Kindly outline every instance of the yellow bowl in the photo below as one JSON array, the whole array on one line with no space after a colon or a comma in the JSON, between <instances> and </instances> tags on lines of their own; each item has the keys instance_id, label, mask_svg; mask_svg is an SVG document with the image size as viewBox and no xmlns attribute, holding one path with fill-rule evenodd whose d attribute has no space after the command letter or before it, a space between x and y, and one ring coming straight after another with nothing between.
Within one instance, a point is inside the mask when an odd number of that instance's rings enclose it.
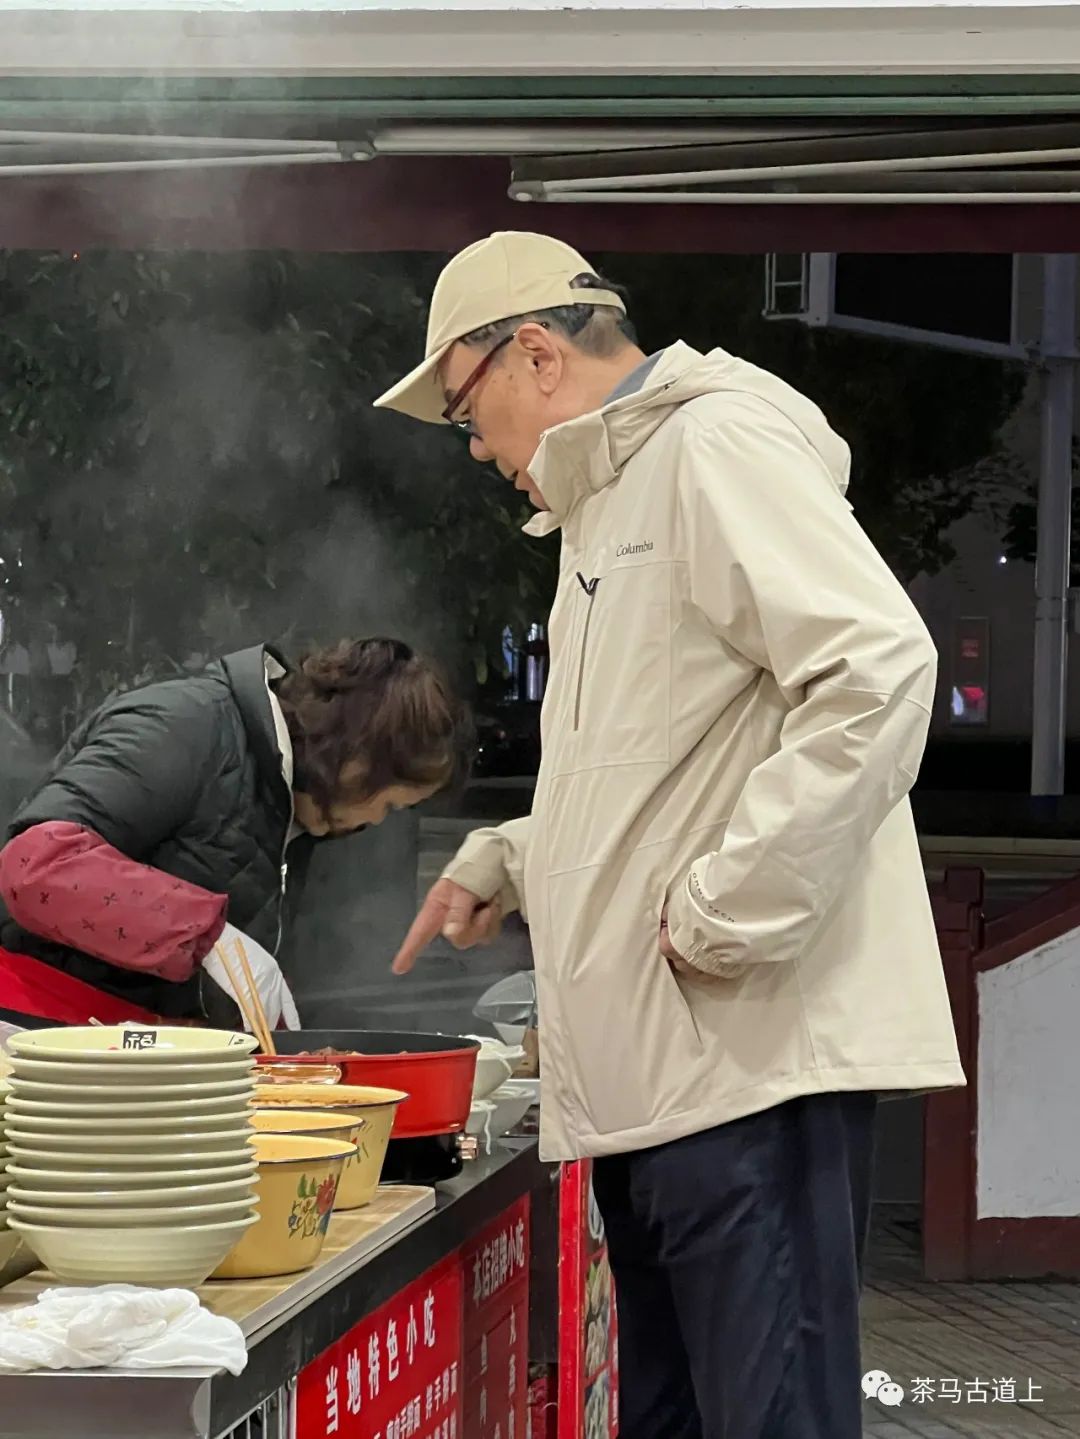
<instances>
[{"instance_id":1,"label":"yellow bowl","mask_svg":"<svg viewBox=\"0 0 1080 1439\"><path fill-rule=\"evenodd\" d=\"M346 1163L339 1187L335 1208L342 1210L363 1208L370 1203L378 1187L398 1107L408 1096L400 1091L362 1086L296 1085L277 1084L257 1087L256 1101L262 1112L278 1111L285 1113L306 1109L327 1113L346 1113L358 1120L360 1126L354 1135L355 1157Z\"/></svg>"},{"instance_id":2,"label":"yellow bowl","mask_svg":"<svg viewBox=\"0 0 1080 1439\"><path fill-rule=\"evenodd\" d=\"M262 1108L254 1110L253 1123L256 1133L300 1134L318 1138L340 1139L347 1143L355 1142L351 1137L360 1127L352 1115L331 1112Z\"/></svg>"},{"instance_id":3,"label":"yellow bowl","mask_svg":"<svg viewBox=\"0 0 1080 1439\"><path fill-rule=\"evenodd\" d=\"M254 1139L259 1168L256 1201L259 1205L259 1218L211 1276L216 1279L256 1278L292 1274L315 1264L324 1243L343 1167L356 1148L340 1139L313 1138L307 1135L260 1133Z\"/></svg>"}]
</instances>

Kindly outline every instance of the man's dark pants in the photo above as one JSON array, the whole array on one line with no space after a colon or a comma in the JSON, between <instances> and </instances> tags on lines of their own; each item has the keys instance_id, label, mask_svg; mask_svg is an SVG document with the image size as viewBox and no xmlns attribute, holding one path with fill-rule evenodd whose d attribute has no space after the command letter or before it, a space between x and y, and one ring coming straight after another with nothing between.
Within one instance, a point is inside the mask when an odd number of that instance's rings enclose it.
<instances>
[{"instance_id":1,"label":"man's dark pants","mask_svg":"<svg viewBox=\"0 0 1080 1439\"><path fill-rule=\"evenodd\" d=\"M859 1439L862 1433L858 1309L862 1256L869 1216L876 1097L861 1093L806 1096L666 1146L597 1161L593 1172L596 1197L606 1226L619 1310L620 1439Z\"/></svg>"}]
</instances>

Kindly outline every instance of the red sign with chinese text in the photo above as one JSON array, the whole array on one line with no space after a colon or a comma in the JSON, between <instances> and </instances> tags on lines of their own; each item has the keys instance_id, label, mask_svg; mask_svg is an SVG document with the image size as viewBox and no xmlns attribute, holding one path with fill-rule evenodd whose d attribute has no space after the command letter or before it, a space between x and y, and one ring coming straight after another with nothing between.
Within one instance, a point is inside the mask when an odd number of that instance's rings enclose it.
<instances>
[{"instance_id":1,"label":"red sign with chinese text","mask_svg":"<svg viewBox=\"0 0 1080 1439\"><path fill-rule=\"evenodd\" d=\"M462 1418L462 1315L463 1281L461 1261L456 1256L415 1282L362 1322L300 1373L296 1395L297 1435L307 1439L465 1439Z\"/></svg>"},{"instance_id":2,"label":"red sign with chinese text","mask_svg":"<svg viewBox=\"0 0 1080 1439\"><path fill-rule=\"evenodd\" d=\"M469 1439L525 1439L527 1431L529 1263L529 1201L525 1197L472 1242L462 1253L465 1289L464 1358L465 1390L465 1431Z\"/></svg>"},{"instance_id":3,"label":"red sign with chinese text","mask_svg":"<svg viewBox=\"0 0 1080 1439\"><path fill-rule=\"evenodd\" d=\"M592 1191L592 1165L590 1161L563 1164L560 1177L559 1235L559 1381L557 1439L613 1439L618 1433L618 1383L617 1320L614 1290L603 1223Z\"/></svg>"}]
</instances>

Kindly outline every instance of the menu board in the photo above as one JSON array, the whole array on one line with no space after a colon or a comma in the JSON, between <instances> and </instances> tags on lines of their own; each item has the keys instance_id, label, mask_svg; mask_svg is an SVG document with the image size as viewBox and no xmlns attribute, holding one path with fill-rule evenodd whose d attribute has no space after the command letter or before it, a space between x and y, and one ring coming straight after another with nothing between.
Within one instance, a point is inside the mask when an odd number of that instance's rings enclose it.
<instances>
[{"instance_id":1,"label":"menu board","mask_svg":"<svg viewBox=\"0 0 1080 1439\"><path fill-rule=\"evenodd\" d=\"M527 1195L461 1250L403 1290L315 1359L297 1377L295 1433L303 1439L526 1439L530 1203Z\"/></svg>"},{"instance_id":2,"label":"menu board","mask_svg":"<svg viewBox=\"0 0 1080 1439\"><path fill-rule=\"evenodd\" d=\"M463 1251L464 1283L464 1316L465 1433L469 1439L526 1439L527 1426L529 1266L529 1202L524 1198Z\"/></svg>"}]
</instances>

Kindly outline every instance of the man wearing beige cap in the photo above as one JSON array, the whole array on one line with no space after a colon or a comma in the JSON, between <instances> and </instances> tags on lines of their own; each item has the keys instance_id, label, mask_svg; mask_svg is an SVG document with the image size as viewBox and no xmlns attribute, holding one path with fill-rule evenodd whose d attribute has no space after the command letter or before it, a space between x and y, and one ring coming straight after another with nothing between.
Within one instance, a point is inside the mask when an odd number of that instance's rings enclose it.
<instances>
[{"instance_id":1,"label":"man wearing beige cap","mask_svg":"<svg viewBox=\"0 0 1080 1439\"><path fill-rule=\"evenodd\" d=\"M619 1297L622 1439L857 1439L861 1433L858 1301L877 1093L944 1088L963 1083L908 795L920 762L935 685L935 652L913 606L861 530L845 498L850 454L817 407L780 380L719 350L703 356L680 342L649 358L637 347L620 295L568 246L544 236L508 233L474 244L447 265L433 294L424 362L378 403L465 432L473 455L528 495L538 511L527 532L561 535L560 579L550 623L551 668L542 721L543 757L530 816L473 834L428 898L394 965L404 973L439 932L462 948L491 938L503 914L518 908L531 928L540 1006L543 1153L553 1161L591 1156Z\"/></svg>"}]
</instances>

